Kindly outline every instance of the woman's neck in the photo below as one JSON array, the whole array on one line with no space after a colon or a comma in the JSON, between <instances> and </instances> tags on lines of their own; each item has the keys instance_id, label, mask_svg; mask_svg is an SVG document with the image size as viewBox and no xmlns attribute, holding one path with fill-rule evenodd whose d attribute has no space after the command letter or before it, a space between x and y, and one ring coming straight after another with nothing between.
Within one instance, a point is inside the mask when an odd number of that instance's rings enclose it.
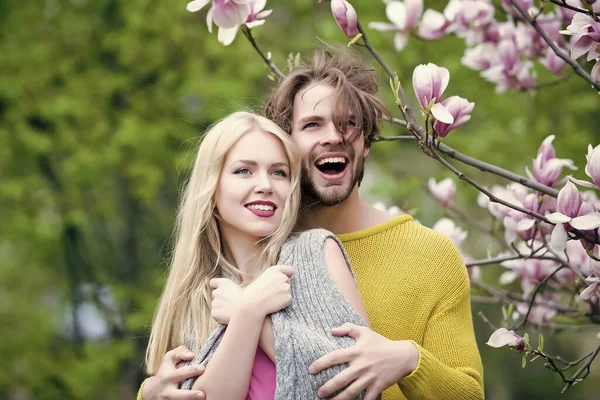
<instances>
[{"instance_id":1,"label":"woman's neck","mask_svg":"<svg viewBox=\"0 0 600 400\"><path fill-rule=\"evenodd\" d=\"M252 280L257 277L263 267L261 264L261 253L262 249L259 243L259 239L237 230L227 229L221 232L224 248L224 255L227 261L233 265L243 273L243 281Z\"/></svg>"}]
</instances>

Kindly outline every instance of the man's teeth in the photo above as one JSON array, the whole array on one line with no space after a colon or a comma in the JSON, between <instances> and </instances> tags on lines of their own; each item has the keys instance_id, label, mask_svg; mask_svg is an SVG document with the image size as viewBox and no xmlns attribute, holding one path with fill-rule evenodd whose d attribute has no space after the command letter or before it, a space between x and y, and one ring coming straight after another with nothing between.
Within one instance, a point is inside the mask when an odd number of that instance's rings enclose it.
<instances>
[{"instance_id":1,"label":"man's teeth","mask_svg":"<svg viewBox=\"0 0 600 400\"><path fill-rule=\"evenodd\" d=\"M247 208L250 209L265 211L273 211L274 209L274 207L269 205L257 204L251 204L253 205L248 205Z\"/></svg>"},{"instance_id":2,"label":"man's teeth","mask_svg":"<svg viewBox=\"0 0 600 400\"><path fill-rule=\"evenodd\" d=\"M326 163L340 163L344 164L346 163L346 159L343 157L328 157L330 158L325 158L318 161L317 164L318 166L322 165Z\"/></svg>"}]
</instances>

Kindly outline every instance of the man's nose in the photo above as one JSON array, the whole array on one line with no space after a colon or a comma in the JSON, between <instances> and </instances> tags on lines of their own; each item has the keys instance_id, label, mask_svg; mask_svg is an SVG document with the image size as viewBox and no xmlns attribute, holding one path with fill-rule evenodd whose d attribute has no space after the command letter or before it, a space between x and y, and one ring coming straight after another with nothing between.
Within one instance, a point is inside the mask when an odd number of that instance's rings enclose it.
<instances>
[{"instance_id":1,"label":"man's nose","mask_svg":"<svg viewBox=\"0 0 600 400\"><path fill-rule=\"evenodd\" d=\"M326 126L328 127L323 131L323 135L320 142L321 145L337 145L344 142L342 133L336 128L332 122Z\"/></svg>"}]
</instances>

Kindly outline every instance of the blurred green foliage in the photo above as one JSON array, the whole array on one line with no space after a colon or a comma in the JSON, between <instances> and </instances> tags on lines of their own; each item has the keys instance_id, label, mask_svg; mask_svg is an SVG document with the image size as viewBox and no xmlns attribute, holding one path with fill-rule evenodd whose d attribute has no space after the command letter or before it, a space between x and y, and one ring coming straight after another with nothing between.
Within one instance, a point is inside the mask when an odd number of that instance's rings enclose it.
<instances>
[{"instance_id":1,"label":"blurred green foliage","mask_svg":"<svg viewBox=\"0 0 600 400\"><path fill-rule=\"evenodd\" d=\"M161 2L146 0L43 0L36 2L0 0L0 265L0 361L0 399L131 399L143 377L142 361L153 311L164 280L177 200L201 132L210 124L234 110L257 107L273 83L267 78L268 70L241 34L230 47L223 47L205 27L205 10L195 15L185 11L185 1ZM599 96L574 75L565 84L547 87L535 94L519 93L494 94L494 87L460 64L464 43L453 36L435 43L413 38L402 53L394 52L391 33L372 32L371 40L400 77L409 95L412 70L419 63L433 62L448 67L452 77L446 95L457 94L477 103L471 121L448 137L446 142L466 153L522 174L542 139L555 133L558 157L574 158L582 170L587 143L598 144L600 132ZM416 210L416 216L428 226L444 214L423 189L429 176L442 178L451 174L421 153L413 141L376 144L363 195ZM264 26L253 30L257 41L281 68L290 52L306 55L322 41L346 41L331 17L328 4L317 4L312 0L298 0L293 2L271 1L266 6L275 10ZM519 355L506 349L491 349L484 345L491 331L475 314L481 310L499 322L498 306L473 304L477 335L485 366L486 391L489 399L559 399L561 381L537 362L521 371ZM577 359L594 341L593 335L564 333L546 339L546 350ZM354 4L363 23L386 20L383 2L355 0ZM475 219L490 219L475 203L476 191L459 181L459 202ZM590 398L599 388L592 377L560 398ZM468 250L474 256L485 258L489 242L481 236L470 238ZM82 307L95 310L98 338L86 327ZM498 178L461 167L485 184L502 183ZM382 72L382 98L394 105ZM497 280L500 266L484 270L487 280ZM384 134L404 134L401 128L388 126ZM443 1L431 1L425 6L443 10ZM553 79L540 68L539 81ZM380 70L365 54L369 64Z\"/></svg>"}]
</instances>

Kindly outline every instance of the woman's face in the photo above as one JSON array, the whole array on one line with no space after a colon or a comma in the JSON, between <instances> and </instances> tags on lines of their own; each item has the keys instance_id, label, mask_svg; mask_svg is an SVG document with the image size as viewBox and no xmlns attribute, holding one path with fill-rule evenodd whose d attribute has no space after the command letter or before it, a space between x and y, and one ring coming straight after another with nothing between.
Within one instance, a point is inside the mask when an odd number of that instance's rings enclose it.
<instances>
[{"instance_id":1,"label":"woman's face","mask_svg":"<svg viewBox=\"0 0 600 400\"><path fill-rule=\"evenodd\" d=\"M216 207L221 218L220 227L222 235L248 235L258 238L262 238L274 233L281 223L286 201L291 194L290 165L281 141L273 134L260 131L249 131L240 138L231 149L227 155L221 172L216 193Z\"/></svg>"}]
</instances>

